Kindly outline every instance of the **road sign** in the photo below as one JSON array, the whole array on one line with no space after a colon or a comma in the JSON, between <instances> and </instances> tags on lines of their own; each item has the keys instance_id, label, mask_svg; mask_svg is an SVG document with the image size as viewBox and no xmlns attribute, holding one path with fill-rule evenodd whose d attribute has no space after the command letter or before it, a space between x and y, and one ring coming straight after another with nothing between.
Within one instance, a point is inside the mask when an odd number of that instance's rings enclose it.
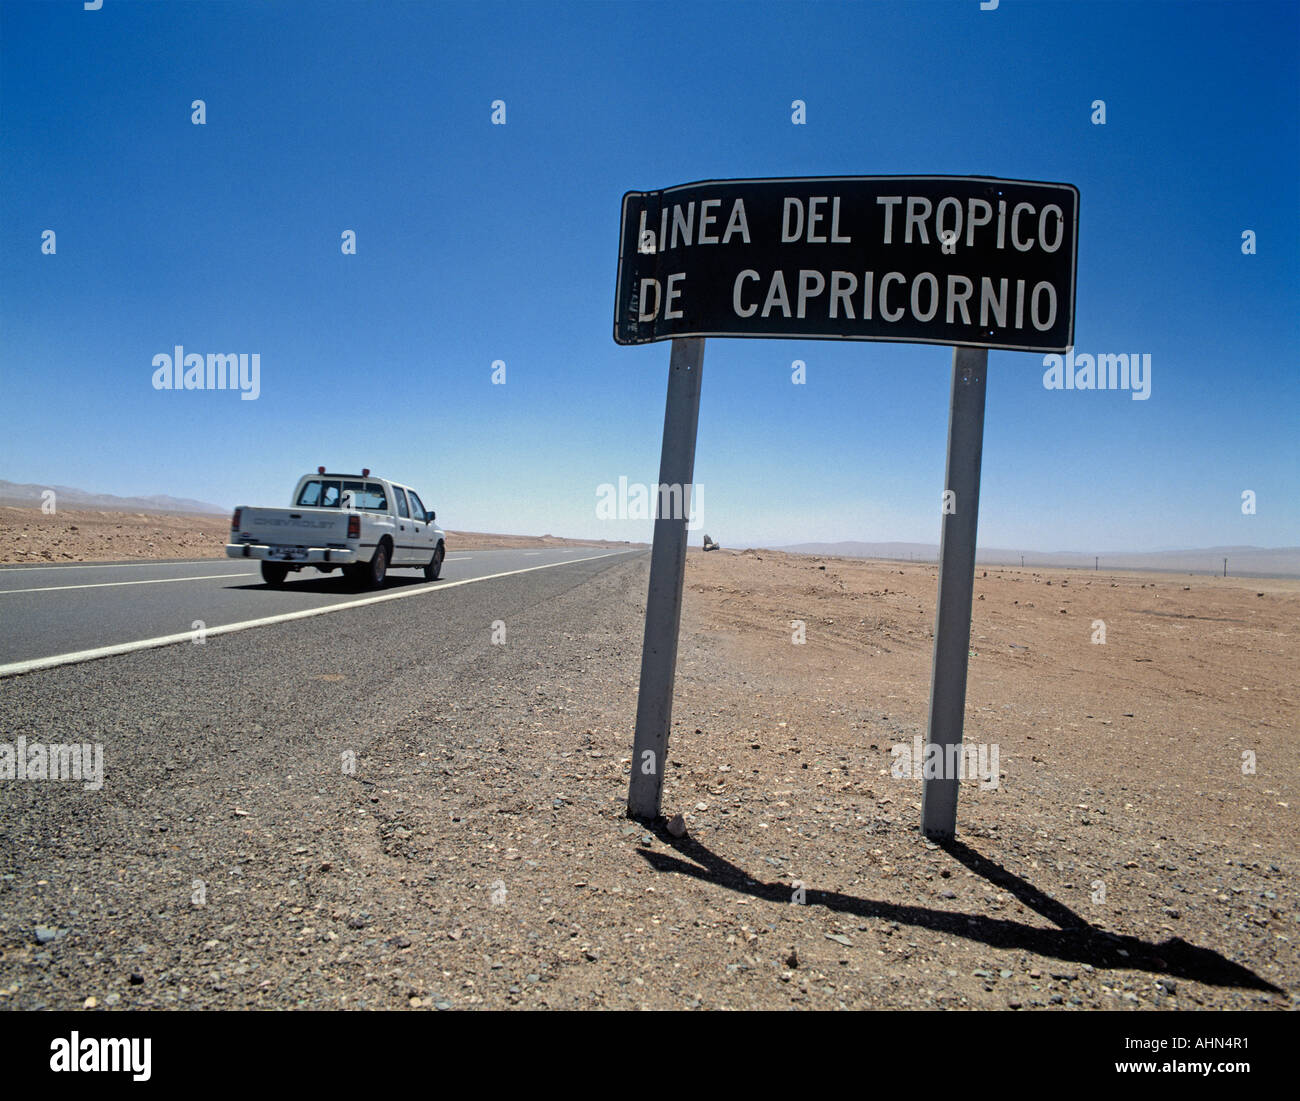
<instances>
[{"instance_id":1,"label":"road sign","mask_svg":"<svg viewBox=\"0 0 1300 1101\"><path fill-rule=\"evenodd\" d=\"M651 192L628 192L623 199L614 338L620 344L708 336L895 341L1043 352L1064 351L1073 344L1079 193L1073 185L954 176L884 176L708 181Z\"/></svg>"},{"instance_id":2,"label":"road sign","mask_svg":"<svg viewBox=\"0 0 1300 1101\"><path fill-rule=\"evenodd\" d=\"M924 176L711 181L624 195L613 338L621 345L673 340L660 472L660 483L690 485L693 473L705 336L876 340L954 345L928 742L941 748L940 761L957 761L962 743L976 546L988 348L1055 353L1073 346L1079 193L1073 185L969 177ZM687 509L680 517L656 516L628 803L628 815L649 820L659 815L668 745L685 561ZM955 832L959 777L944 772L924 781L921 829L930 838L951 838Z\"/></svg>"}]
</instances>

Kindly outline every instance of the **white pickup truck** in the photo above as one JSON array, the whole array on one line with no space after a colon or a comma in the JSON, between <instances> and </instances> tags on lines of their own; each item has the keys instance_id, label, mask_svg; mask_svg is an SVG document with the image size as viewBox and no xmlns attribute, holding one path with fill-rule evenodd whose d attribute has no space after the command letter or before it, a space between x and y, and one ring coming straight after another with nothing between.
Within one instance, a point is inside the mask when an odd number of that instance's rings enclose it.
<instances>
[{"instance_id":1,"label":"white pickup truck","mask_svg":"<svg viewBox=\"0 0 1300 1101\"><path fill-rule=\"evenodd\" d=\"M389 568L423 568L426 580L438 580L445 555L445 532L435 525L436 513L426 510L420 496L411 488L373 475L365 468L360 475L329 473L322 467L298 480L290 508L257 508L238 506L233 513L230 540L225 547L228 558L260 558L262 579L270 586L282 586L289 572L309 566L327 573L339 568L350 582L380 587Z\"/></svg>"}]
</instances>

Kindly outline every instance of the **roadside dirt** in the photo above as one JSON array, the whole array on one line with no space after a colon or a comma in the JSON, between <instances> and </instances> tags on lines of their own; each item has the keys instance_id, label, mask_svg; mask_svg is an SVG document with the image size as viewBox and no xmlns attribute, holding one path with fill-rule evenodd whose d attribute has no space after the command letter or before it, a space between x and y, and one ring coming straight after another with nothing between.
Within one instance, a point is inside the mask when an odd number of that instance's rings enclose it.
<instances>
[{"instance_id":1,"label":"roadside dirt","mask_svg":"<svg viewBox=\"0 0 1300 1101\"><path fill-rule=\"evenodd\" d=\"M808 907L791 909L823 929L824 944L801 937L811 968L789 976L813 1004L835 1004L824 978L859 973L879 991L875 1004L1003 1007L1284 1004L1300 990L1294 837L1300 810L1300 582L983 567L976 573L965 734L967 744L999 747L999 786L962 783L956 848L938 849L918 836L922 780L894 777L892 749L926 733L937 567L749 551L691 554L679 679L674 770L665 812L685 812L688 823L724 821L733 861L773 900L796 878L806 883ZM1287 993L1215 986L1238 963Z\"/></svg>"},{"instance_id":2,"label":"roadside dirt","mask_svg":"<svg viewBox=\"0 0 1300 1101\"><path fill-rule=\"evenodd\" d=\"M230 517L177 513L130 513L96 510L61 509L50 516L33 507L0 506L0 563L43 563L117 561L139 559L222 558L229 529ZM572 545L626 547L632 544L568 539L550 535L527 536L447 531L448 544L456 549L500 549Z\"/></svg>"}]
</instances>

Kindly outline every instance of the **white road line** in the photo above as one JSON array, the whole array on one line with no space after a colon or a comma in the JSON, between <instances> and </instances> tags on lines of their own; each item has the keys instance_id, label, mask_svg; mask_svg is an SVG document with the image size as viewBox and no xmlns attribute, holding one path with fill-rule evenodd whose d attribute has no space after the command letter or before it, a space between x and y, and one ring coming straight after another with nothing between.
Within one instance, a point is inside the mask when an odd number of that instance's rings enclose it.
<instances>
[{"instance_id":1,"label":"white road line","mask_svg":"<svg viewBox=\"0 0 1300 1101\"><path fill-rule=\"evenodd\" d=\"M464 580L436 583L328 606L301 610L253 620L206 628L205 637L238 632L258 627L322 615L376 603L422 595L448 588L571 564L566 560ZM0 678L147 649L193 641L194 631L0 665ZM583 561L596 560L626 552L615 551L578 560Z\"/></svg>"},{"instance_id":2,"label":"white road line","mask_svg":"<svg viewBox=\"0 0 1300 1101\"><path fill-rule=\"evenodd\" d=\"M20 593L31 593L63 590L150 584L249 576L254 576L253 572L243 572L239 573L227 573L184 577L104 583L94 583L19 589L15 590L0 590L0 595Z\"/></svg>"},{"instance_id":3,"label":"white road line","mask_svg":"<svg viewBox=\"0 0 1300 1101\"><path fill-rule=\"evenodd\" d=\"M79 563L38 566L0 566L0 575L10 572L21 572L31 570L52 570L127 568L191 565L197 565L209 562L223 562L223 558L184 560L175 560L161 559L122 563Z\"/></svg>"},{"instance_id":4,"label":"white road line","mask_svg":"<svg viewBox=\"0 0 1300 1101\"><path fill-rule=\"evenodd\" d=\"M448 562L467 561L472 560L472 556L460 556L456 557L449 557L444 560Z\"/></svg>"},{"instance_id":5,"label":"white road line","mask_svg":"<svg viewBox=\"0 0 1300 1101\"><path fill-rule=\"evenodd\" d=\"M75 563L35 566L0 564L0 578L6 573L36 570L57 570L160 567L204 564L208 562L225 562L225 558L185 560L160 559L121 563ZM444 559L448 561L470 560L470 557ZM235 562L242 564L237 558Z\"/></svg>"}]
</instances>

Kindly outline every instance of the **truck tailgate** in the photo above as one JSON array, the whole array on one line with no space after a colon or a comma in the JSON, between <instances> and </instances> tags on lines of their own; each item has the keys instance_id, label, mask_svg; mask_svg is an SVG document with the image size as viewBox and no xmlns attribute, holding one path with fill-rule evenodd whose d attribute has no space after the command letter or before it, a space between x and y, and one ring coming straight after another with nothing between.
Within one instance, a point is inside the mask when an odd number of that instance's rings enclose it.
<instances>
[{"instance_id":1,"label":"truck tailgate","mask_svg":"<svg viewBox=\"0 0 1300 1101\"><path fill-rule=\"evenodd\" d=\"M261 544L290 547L322 547L346 545L348 513L338 508L242 508L239 531L233 534L232 542Z\"/></svg>"}]
</instances>

